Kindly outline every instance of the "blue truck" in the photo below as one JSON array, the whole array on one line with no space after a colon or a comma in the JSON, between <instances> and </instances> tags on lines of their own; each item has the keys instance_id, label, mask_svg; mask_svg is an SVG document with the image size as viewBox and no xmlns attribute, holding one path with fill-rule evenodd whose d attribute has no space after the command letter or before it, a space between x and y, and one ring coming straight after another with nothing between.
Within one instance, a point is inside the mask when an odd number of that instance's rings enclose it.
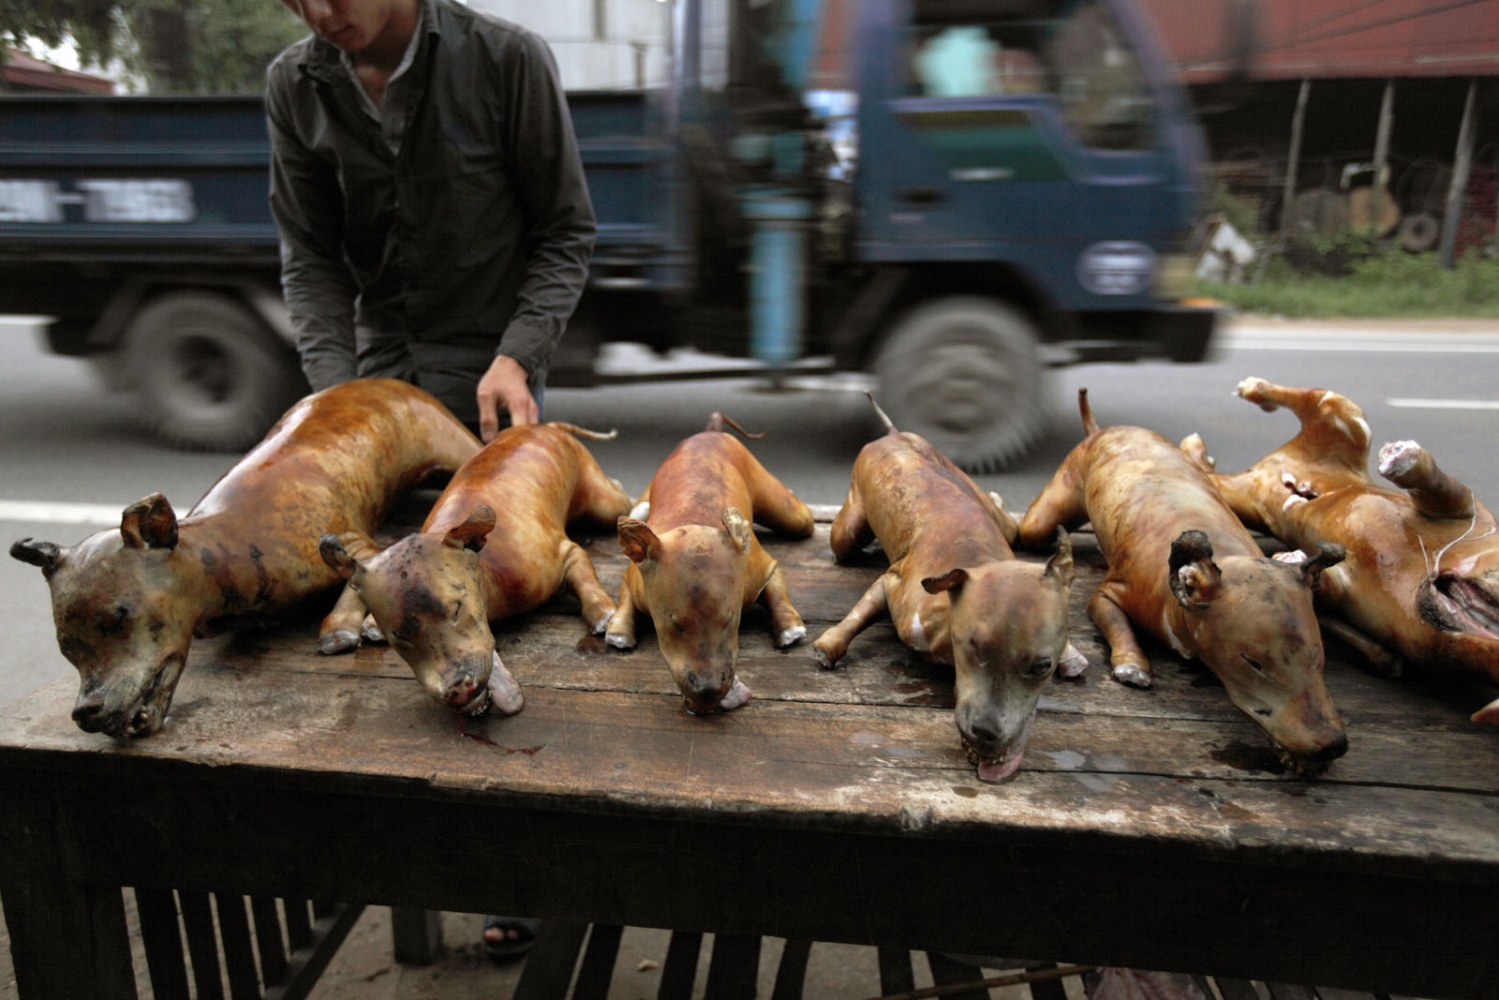
<instances>
[{"instance_id":1,"label":"blue truck","mask_svg":"<svg viewBox=\"0 0 1499 1000\"><path fill-rule=\"evenodd\" d=\"M1163 61L1151 28L1130 0L729 0L728 50L722 66L704 66L702 0L678 0L671 85L646 90L579 92L568 95L600 227L589 287L558 353L552 385L596 385L599 347L618 340L755 360L769 380L805 370L869 372L884 407L900 427L923 434L970 471L996 471L1022 454L1043 426L1048 365L1161 358L1190 363L1206 357L1218 310L1181 298L1188 244L1200 211L1202 139L1188 102ZM240 449L252 444L304 389L279 293L277 237L266 206L267 140L260 98L252 97L0 97L0 312L47 315L51 350L95 359L109 381L139 393L141 416L166 439L189 448Z\"/></svg>"}]
</instances>

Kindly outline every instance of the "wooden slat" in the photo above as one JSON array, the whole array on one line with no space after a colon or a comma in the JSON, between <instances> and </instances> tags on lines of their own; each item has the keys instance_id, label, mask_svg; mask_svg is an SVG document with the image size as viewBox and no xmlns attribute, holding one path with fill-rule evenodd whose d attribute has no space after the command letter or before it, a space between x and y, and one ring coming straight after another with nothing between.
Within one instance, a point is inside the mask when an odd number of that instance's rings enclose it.
<instances>
[{"instance_id":1,"label":"wooden slat","mask_svg":"<svg viewBox=\"0 0 1499 1000\"><path fill-rule=\"evenodd\" d=\"M624 928L619 926L593 925L589 931L587 944L573 989L572 1000L607 1000Z\"/></svg>"},{"instance_id":2,"label":"wooden slat","mask_svg":"<svg viewBox=\"0 0 1499 1000\"><path fill-rule=\"evenodd\" d=\"M297 950L288 957L286 973L282 982L267 987L263 1000L306 1000L363 911L363 904L342 904L333 915L321 918L313 925L307 947Z\"/></svg>"},{"instance_id":3,"label":"wooden slat","mask_svg":"<svg viewBox=\"0 0 1499 1000\"><path fill-rule=\"evenodd\" d=\"M537 932L535 945L529 954L514 994L514 1000L549 1000L565 996L572 980L588 929L588 924L577 921L549 920L542 922Z\"/></svg>"},{"instance_id":4,"label":"wooden slat","mask_svg":"<svg viewBox=\"0 0 1499 1000\"><path fill-rule=\"evenodd\" d=\"M226 969L232 1000L259 1000L261 993L257 964L243 897L233 893L214 893L214 899Z\"/></svg>"},{"instance_id":5,"label":"wooden slat","mask_svg":"<svg viewBox=\"0 0 1499 1000\"><path fill-rule=\"evenodd\" d=\"M262 979L267 988L283 982L287 974L287 955L277 899L260 896L252 896L250 906Z\"/></svg>"},{"instance_id":6,"label":"wooden slat","mask_svg":"<svg viewBox=\"0 0 1499 1000\"><path fill-rule=\"evenodd\" d=\"M803 939L791 939L784 942L782 953L777 968L777 974L774 982L771 1000L801 1000L812 946L813 942Z\"/></svg>"},{"instance_id":7,"label":"wooden slat","mask_svg":"<svg viewBox=\"0 0 1499 1000\"><path fill-rule=\"evenodd\" d=\"M312 942L312 925L306 900L288 898L281 901L284 916L287 942L289 950L296 951L309 947Z\"/></svg>"},{"instance_id":8,"label":"wooden slat","mask_svg":"<svg viewBox=\"0 0 1499 1000\"><path fill-rule=\"evenodd\" d=\"M1218 976L1213 979L1223 1000L1259 1000L1259 995L1251 982L1241 979Z\"/></svg>"},{"instance_id":9,"label":"wooden slat","mask_svg":"<svg viewBox=\"0 0 1499 1000\"><path fill-rule=\"evenodd\" d=\"M910 951L904 948L880 946L877 955L881 993L887 995L910 992L915 989L914 976L912 967Z\"/></svg>"},{"instance_id":10,"label":"wooden slat","mask_svg":"<svg viewBox=\"0 0 1499 1000\"><path fill-rule=\"evenodd\" d=\"M948 987L978 982L984 978L982 970L966 963L953 958L942 952L928 951L925 956L935 985ZM988 1000L988 991L981 987L967 990L942 994L952 1000Z\"/></svg>"},{"instance_id":11,"label":"wooden slat","mask_svg":"<svg viewBox=\"0 0 1499 1000\"><path fill-rule=\"evenodd\" d=\"M177 894L190 957L197 1000L220 1000L224 996L216 929L209 894L202 892L179 891Z\"/></svg>"},{"instance_id":12,"label":"wooden slat","mask_svg":"<svg viewBox=\"0 0 1499 1000\"><path fill-rule=\"evenodd\" d=\"M714 936L704 1000L756 1000L761 940L757 935L719 934Z\"/></svg>"},{"instance_id":13,"label":"wooden slat","mask_svg":"<svg viewBox=\"0 0 1499 1000\"><path fill-rule=\"evenodd\" d=\"M155 1000L189 1000L190 996L176 902L172 891L137 888L135 894L140 921L142 941Z\"/></svg>"},{"instance_id":14,"label":"wooden slat","mask_svg":"<svg viewBox=\"0 0 1499 1000\"><path fill-rule=\"evenodd\" d=\"M401 964L424 966L435 962L441 950L442 942L441 913L420 908L390 907L394 959Z\"/></svg>"},{"instance_id":15,"label":"wooden slat","mask_svg":"<svg viewBox=\"0 0 1499 1000\"><path fill-rule=\"evenodd\" d=\"M661 977L656 1000L691 1000L696 977L703 936L700 932L678 930L671 933L667 954L663 963Z\"/></svg>"}]
</instances>

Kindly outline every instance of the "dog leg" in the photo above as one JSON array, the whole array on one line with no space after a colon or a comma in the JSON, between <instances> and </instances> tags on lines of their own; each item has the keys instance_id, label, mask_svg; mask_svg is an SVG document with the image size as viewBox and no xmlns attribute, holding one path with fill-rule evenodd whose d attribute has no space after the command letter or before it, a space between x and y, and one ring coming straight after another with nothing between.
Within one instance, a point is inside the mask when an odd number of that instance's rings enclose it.
<instances>
[{"instance_id":1,"label":"dog leg","mask_svg":"<svg viewBox=\"0 0 1499 1000\"><path fill-rule=\"evenodd\" d=\"M778 565L772 565L771 571L757 599L770 613L773 640L778 648L788 647L806 637L806 628L802 618L791 603L789 593Z\"/></svg>"},{"instance_id":2,"label":"dog leg","mask_svg":"<svg viewBox=\"0 0 1499 1000\"><path fill-rule=\"evenodd\" d=\"M1443 472L1429 453L1414 441L1386 443L1378 452L1378 470L1381 475L1407 492L1418 512L1433 519L1470 519L1474 516L1473 493L1467 486Z\"/></svg>"},{"instance_id":3,"label":"dog leg","mask_svg":"<svg viewBox=\"0 0 1499 1000\"><path fill-rule=\"evenodd\" d=\"M831 527L829 536L830 546L836 561L841 563L859 552L875 539L863 507L861 493L852 486Z\"/></svg>"},{"instance_id":4,"label":"dog leg","mask_svg":"<svg viewBox=\"0 0 1499 1000\"><path fill-rule=\"evenodd\" d=\"M581 603L582 616L592 635L604 634L615 612L615 604L598 580L594 566L585 551L575 542L570 539L563 539L561 560L563 579Z\"/></svg>"},{"instance_id":5,"label":"dog leg","mask_svg":"<svg viewBox=\"0 0 1499 1000\"><path fill-rule=\"evenodd\" d=\"M1251 376L1243 380L1235 390L1238 396L1268 412L1284 407L1297 417L1301 425L1298 435L1280 449L1289 456L1314 465L1339 465L1360 479L1367 479L1366 468L1370 443L1370 430L1361 408L1342 395L1325 389L1280 386Z\"/></svg>"},{"instance_id":6,"label":"dog leg","mask_svg":"<svg viewBox=\"0 0 1499 1000\"><path fill-rule=\"evenodd\" d=\"M1153 675L1148 658L1136 638L1128 616L1108 589L1109 584L1104 582L1090 600L1087 608L1090 616L1102 633L1110 649L1111 673L1115 680L1128 685L1143 688L1152 687Z\"/></svg>"},{"instance_id":7,"label":"dog leg","mask_svg":"<svg viewBox=\"0 0 1499 1000\"><path fill-rule=\"evenodd\" d=\"M616 609L606 625L605 636L607 645L622 650L633 650L636 646L636 606L632 596L628 580L621 585L620 594Z\"/></svg>"},{"instance_id":8,"label":"dog leg","mask_svg":"<svg viewBox=\"0 0 1499 1000\"><path fill-rule=\"evenodd\" d=\"M334 607L320 624L318 647L321 654L330 655L349 651L359 647L369 611L351 583L346 583ZM353 575L357 561L370 559L380 552L380 548L370 537L359 532L347 532L340 536L336 544L320 545L320 554L348 581Z\"/></svg>"},{"instance_id":9,"label":"dog leg","mask_svg":"<svg viewBox=\"0 0 1499 1000\"><path fill-rule=\"evenodd\" d=\"M1333 637L1351 648L1363 659L1363 667L1375 675L1387 679L1398 679L1403 673L1403 660L1399 655L1387 649L1371 637L1343 621L1329 616L1318 616L1318 623L1324 635Z\"/></svg>"},{"instance_id":10,"label":"dog leg","mask_svg":"<svg viewBox=\"0 0 1499 1000\"><path fill-rule=\"evenodd\" d=\"M853 639L877 619L888 612L888 586L893 580L890 573L881 575L868 589L842 621L826 630L813 644L814 655L822 669L832 669L846 653Z\"/></svg>"},{"instance_id":11,"label":"dog leg","mask_svg":"<svg viewBox=\"0 0 1499 1000\"><path fill-rule=\"evenodd\" d=\"M744 472L754 508L750 518L756 523L793 538L810 538L816 527L810 508L779 480L772 475L749 453L745 452L746 459Z\"/></svg>"},{"instance_id":12,"label":"dog leg","mask_svg":"<svg viewBox=\"0 0 1499 1000\"><path fill-rule=\"evenodd\" d=\"M1063 527L1072 530L1088 520L1083 489L1085 477L1074 470L1076 455L1075 451L1063 464L1026 511L1019 524L1017 542L1020 547L1028 549L1048 548L1055 543L1057 527Z\"/></svg>"}]
</instances>

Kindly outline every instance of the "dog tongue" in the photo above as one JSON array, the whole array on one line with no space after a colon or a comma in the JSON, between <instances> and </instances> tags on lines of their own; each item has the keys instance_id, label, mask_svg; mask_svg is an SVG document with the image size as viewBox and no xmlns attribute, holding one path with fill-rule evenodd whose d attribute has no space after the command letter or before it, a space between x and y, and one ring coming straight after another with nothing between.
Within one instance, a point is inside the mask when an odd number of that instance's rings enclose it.
<instances>
[{"instance_id":1,"label":"dog tongue","mask_svg":"<svg viewBox=\"0 0 1499 1000\"><path fill-rule=\"evenodd\" d=\"M978 765L978 775L981 780L988 783L1001 783L1011 778L1018 770L1023 756L1018 753L1012 757L999 762L983 762Z\"/></svg>"}]
</instances>

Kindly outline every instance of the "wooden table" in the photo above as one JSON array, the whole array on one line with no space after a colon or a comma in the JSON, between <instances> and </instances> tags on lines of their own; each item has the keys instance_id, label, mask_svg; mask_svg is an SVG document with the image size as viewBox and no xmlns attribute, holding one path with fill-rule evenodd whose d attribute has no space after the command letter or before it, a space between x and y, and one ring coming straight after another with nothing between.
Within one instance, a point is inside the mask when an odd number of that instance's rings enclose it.
<instances>
[{"instance_id":1,"label":"wooden table","mask_svg":"<svg viewBox=\"0 0 1499 1000\"><path fill-rule=\"evenodd\" d=\"M951 677L904 651L887 622L870 629L835 672L817 670L806 646L774 651L758 608L745 615L739 668L757 700L728 716L687 716L646 626L639 651L624 655L585 634L568 598L500 629L500 651L528 698L519 716L470 722L464 739L455 716L422 693L395 654L377 647L330 659L314 652L315 618L196 643L165 731L129 744L79 732L68 719L75 685L60 681L11 706L0 724L0 883L22 997L112 996L131 978L119 887L355 901L455 911L532 913L587 922L922 948L1271 979L1438 997L1499 997L1499 733L1466 720L1482 696L1372 678L1334 658L1327 679L1348 724L1351 751L1313 783L1284 774L1264 740L1209 675L1157 650L1157 687L1138 692L1108 680L1099 636L1081 609L1102 572L1097 550L1081 535L1072 635L1093 664L1084 679L1051 684L1019 777L999 787L979 783L955 736ZM880 559L836 568L822 526L807 543L770 542L813 635L843 615L879 571ZM616 588L624 562L612 538L589 543L606 587Z\"/></svg>"}]
</instances>

